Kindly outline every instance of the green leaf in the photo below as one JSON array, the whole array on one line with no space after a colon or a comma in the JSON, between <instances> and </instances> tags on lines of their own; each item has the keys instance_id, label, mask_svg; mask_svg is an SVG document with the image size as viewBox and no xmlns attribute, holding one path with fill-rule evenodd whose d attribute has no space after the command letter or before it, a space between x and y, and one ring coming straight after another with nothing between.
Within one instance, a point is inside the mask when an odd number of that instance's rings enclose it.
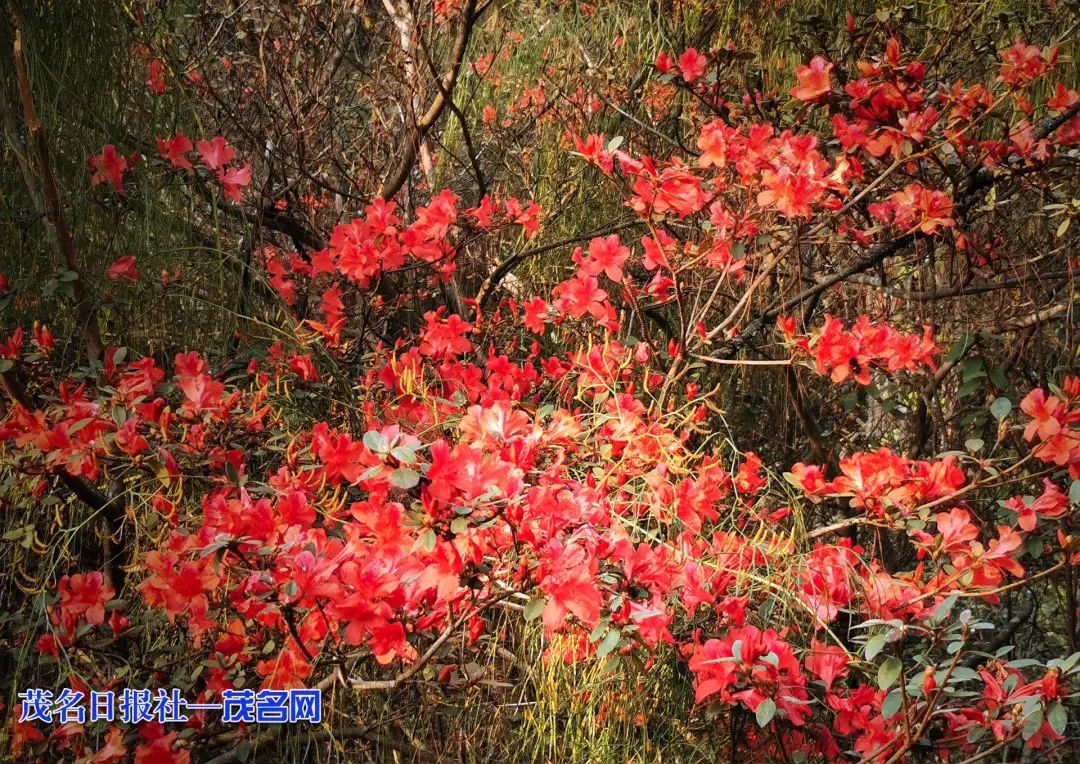
<instances>
[{"instance_id":1,"label":"green leaf","mask_svg":"<svg viewBox=\"0 0 1080 764\"><path fill-rule=\"evenodd\" d=\"M1006 391L1010 389L1010 386L1007 378L1004 372L1001 368L994 368L989 371L989 376L990 380L997 389L1001 391Z\"/></svg>"},{"instance_id":2,"label":"green leaf","mask_svg":"<svg viewBox=\"0 0 1080 764\"><path fill-rule=\"evenodd\" d=\"M772 699L766 698L759 704L755 714L759 727L765 727L774 718L776 711L776 707L775 703Z\"/></svg>"},{"instance_id":3,"label":"green leaf","mask_svg":"<svg viewBox=\"0 0 1080 764\"><path fill-rule=\"evenodd\" d=\"M965 448L972 452L976 452L980 450L984 447L985 443L981 438L972 438L965 441Z\"/></svg>"},{"instance_id":4,"label":"green leaf","mask_svg":"<svg viewBox=\"0 0 1080 764\"><path fill-rule=\"evenodd\" d=\"M1007 398L1002 396L995 399L990 406L990 411L996 420L1000 422L1004 420L1010 413L1012 409L1012 402Z\"/></svg>"},{"instance_id":5,"label":"green leaf","mask_svg":"<svg viewBox=\"0 0 1080 764\"><path fill-rule=\"evenodd\" d=\"M985 365L982 357L973 357L966 360L962 367L962 381L967 382L986 377Z\"/></svg>"},{"instance_id":6,"label":"green leaf","mask_svg":"<svg viewBox=\"0 0 1080 764\"><path fill-rule=\"evenodd\" d=\"M1069 501L1073 504L1080 505L1080 479L1072 481L1068 493Z\"/></svg>"},{"instance_id":7,"label":"green leaf","mask_svg":"<svg viewBox=\"0 0 1080 764\"><path fill-rule=\"evenodd\" d=\"M597 649L597 658L604 658L614 650L618 645L621 639L621 632L618 628L609 630L600 643Z\"/></svg>"},{"instance_id":8,"label":"green leaf","mask_svg":"<svg viewBox=\"0 0 1080 764\"><path fill-rule=\"evenodd\" d=\"M1018 659L1010 661L1006 664L1006 668L1011 668L1022 669L1040 665L1039 661L1028 658Z\"/></svg>"},{"instance_id":9,"label":"green leaf","mask_svg":"<svg viewBox=\"0 0 1080 764\"><path fill-rule=\"evenodd\" d=\"M1022 738L1026 741L1033 737L1037 733L1041 727L1043 722L1043 712L1041 708L1038 708L1025 719L1022 732Z\"/></svg>"},{"instance_id":10,"label":"green leaf","mask_svg":"<svg viewBox=\"0 0 1080 764\"><path fill-rule=\"evenodd\" d=\"M980 675L973 669L966 666L957 666L952 673L952 681L968 681L981 679Z\"/></svg>"},{"instance_id":11,"label":"green leaf","mask_svg":"<svg viewBox=\"0 0 1080 764\"><path fill-rule=\"evenodd\" d=\"M864 648L864 654L867 660L871 660L879 654L886 644L886 638L884 634L878 634L868 640Z\"/></svg>"},{"instance_id":12,"label":"green leaf","mask_svg":"<svg viewBox=\"0 0 1080 764\"><path fill-rule=\"evenodd\" d=\"M957 398L964 398L972 394L978 386L978 380L971 380L961 385L957 392Z\"/></svg>"},{"instance_id":13,"label":"green leaf","mask_svg":"<svg viewBox=\"0 0 1080 764\"><path fill-rule=\"evenodd\" d=\"M419 482L419 473L412 469L406 468L398 468L391 473L390 480L391 484L403 490L408 490L416 486Z\"/></svg>"},{"instance_id":14,"label":"green leaf","mask_svg":"<svg viewBox=\"0 0 1080 764\"><path fill-rule=\"evenodd\" d=\"M894 716L900 710L902 699L902 694L898 688L891 691L884 700L881 707L882 717L887 720Z\"/></svg>"},{"instance_id":15,"label":"green leaf","mask_svg":"<svg viewBox=\"0 0 1080 764\"><path fill-rule=\"evenodd\" d=\"M1067 657L1061 664L1061 669L1063 674L1071 673L1080 659L1080 652L1076 652Z\"/></svg>"},{"instance_id":16,"label":"green leaf","mask_svg":"<svg viewBox=\"0 0 1080 764\"><path fill-rule=\"evenodd\" d=\"M9 531L3 534L2 539L5 541L13 541L20 540L27 536L32 536L33 526L28 525L24 525Z\"/></svg>"},{"instance_id":17,"label":"green leaf","mask_svg":"<svg viewBox=\"0 0 1080 764\"><path fill-rule=\"evenodd\" d=\"M1056 702L1049 710L1047 720L1055 732L1060 735L1063 735L1068 724L1068 714L1061 702Z\"/></svg>"},{"instance_id":18,"label":"green leaf","mask_svg":"<svg viewBox=\"0 0 1080 764\"><path fill-rule=\"evenodd\" d=\"M933 614L933 620L940 622L944 620L952 610L958 600L959 594L954 592L954 593L944 600L942 602L935 610Z\"/></svg>"},{"instance_id":19,"label":"green leaf","mask_svg":"<svg viewBox=\"0 0 1080 764\"><path fill-rule=\"evenodd\" d=\"M533 621L539 618L547 603L547 599L543 596L538 594L531 598L524 608L524 616L526 621Z\"/></svg>"},{"instance_id":20,"label":"green leaf","mask_svg":"<svg viewBox=\"0 0 1080 764\"><path fill-rule=\"evenodd\" d=\"M374 479L382 473L383 469L383 465L377 465L367 469L360 477L360 481L366 481Z\"/></svg>"},{"instance_id":21,"label":"green leaf","mask_svg":"<svg viewBox=\"0 0 1080 764\"><path fill-rule=\"evenodd\" d=\"M902 664L900 660L894 657L889 657L885 661L879 668L877 680L880 689L885 690L892 686L899 677L902 671Z\"/></svg>"},{"instance_id":22,"label":"green leaf","mask_svg":"<svg viewBox=\"0 0 1080 764\"><path fill-rule=\"evenodd\" d=\"M952 345L951 345L946 357L946 361L950 363L956 361L966 349L970 339L966 335L955 341Z\"/></svg>"},{"instance_id":23,"label":"green leaf","mask_svg":"<svg viewBox=\"0 0 1080 764\"><path fill-rule=\"evenodd\" d=\"M389 444L385 435L377 431L367 431L363 437L363 444L370 450L377 453L385 453L388 449Z\"/></svg>"},{"instance_id":24,"label":"green leaf","mask_svg":"<svg viewBox=\"0 0 1080 764\"><path fill-rule=\"evenodd\" d=\"M416 454L411 450L402 446L398 446L391 450L390 454L402 464L410 465L416 462Z\"/></svg>"},{"instance_id":25,"label":"green leaf","mask_svg":"<svg viewBox=\"0 0 1080 764\"><path fill-rule=\"evenodd\" d=\"M742 643L741 640L735 640L732 645L732 655L737 663L742 661L741 654Z\"/></svg>"}]
</instances>

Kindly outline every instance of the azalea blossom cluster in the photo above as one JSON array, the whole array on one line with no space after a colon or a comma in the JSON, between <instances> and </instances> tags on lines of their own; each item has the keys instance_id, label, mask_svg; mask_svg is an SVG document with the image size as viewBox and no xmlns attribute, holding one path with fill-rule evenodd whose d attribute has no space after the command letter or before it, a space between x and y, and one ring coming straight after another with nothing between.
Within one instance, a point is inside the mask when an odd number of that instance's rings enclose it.
<instances>
[{"instance_id":1,"label":"azalea blossom cluster","mask_svg":"<svg viewBox=\"0 0 1080 764\"><path fill-rule=\"evenodd\" d=\"M225 198L238 203L242 200L242 189L250 183L250 163L230 164L237 154L222 136L216 136L209 140L201 140L195 146L184 133L177 132L171 139L157 137L157 148L162 159L168 161L174 170L192 170L193 166L186 156L196 148L204 166L212 172L222 187ZM116 194L124 194L125 173L135 165L139 158L138 151L127 157L120 154L114 145L107 144L100 155L90 157L87 162L93 171L91 185L110 182Z\"/></svg>"},{"instance_id":2,"label":"azalea blossom cluster","mask_svg":"<svg viewBox=\"0 0 1080 764\"><path fill-rule=\"evenodd\" d=\"M777 322L785 337L814 360L816 370L819 374L829 376L834 383L840 384L850 379L861 385L870 385L872 368L881 368L892 374L905 370L916 371L923 367L936 371L935 357L938 352L931 326L925 326L922 335L900 333L887 324L873 324L867 315L861 315L849 329L836 317L826 314L823 326L811 335L796 337L795 318L781 316Z\"/></svg>"},{"instance_id":3,"label":"azalea blossom cluster","mask_svg":"<svg viewBox=\"0 0 1080 764\"><path fill-rule=\"evenodd\" d=\"M1075 465L1080 461L1080 432L1075 427L1080 421L1080 380L1074 376L1064 382L1061 389L1048 396L1042 388L1033 389L1021 403L1021 410L1033 419L1024 430L1025 441L1038 443L1033 454L1042 461L1059 467L1069 465L1070 476L1074 479L1080 478L1080 472Z\"/></svg>"}]
</instances>

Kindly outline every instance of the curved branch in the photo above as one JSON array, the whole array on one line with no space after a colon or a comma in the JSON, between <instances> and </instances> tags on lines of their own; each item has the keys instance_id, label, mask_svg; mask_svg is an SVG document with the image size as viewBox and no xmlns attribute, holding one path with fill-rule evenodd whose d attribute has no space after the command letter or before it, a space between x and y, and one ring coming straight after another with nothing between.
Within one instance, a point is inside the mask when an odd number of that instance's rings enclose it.
<instances>
[{"instance_id":1,"label":"curved branch","mask_svg":"<svg viewBox=\"0 0 1080 764\"><path fill-rule=\"evenodd\" d=\"M425 135L440 117L448 102L448 97L454 90L475 24L487 6L476 12L476 0L467 0L462 12L462 21L454 41L448 70L438 85L438 91L427 109L416 121L409 131L404 144L404 152L396 167L385 179L378 193L384 199L390 199L402 188L412 170L422 142Z\"/></svg>"},{"instance_id":2,"label":"curved branch","mask_svg":"<svg viewBox=\"0 0 1080 764\"><path fill-rule=\"evenodd\" d=\"M571 237L555 242L520 251L506 258L497 265L495 269L482 285L476 296L476 301L480 310L492 300L495 289L502 280L520 264L528 259L559 248L597 237L610 235L642 223L642 221L635 219L615 224L583 234Z\"/></svg>"}]
</instances>

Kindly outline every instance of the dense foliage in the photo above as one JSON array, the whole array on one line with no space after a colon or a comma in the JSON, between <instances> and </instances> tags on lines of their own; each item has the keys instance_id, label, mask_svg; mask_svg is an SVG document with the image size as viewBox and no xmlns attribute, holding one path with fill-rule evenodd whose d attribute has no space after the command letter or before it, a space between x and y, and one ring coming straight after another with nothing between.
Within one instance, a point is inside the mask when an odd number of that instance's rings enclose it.
<instances>
[{"instance_id":1,"label":"dense foliage","mask_svg":"<svg viewBox=\"0 0 1080 764\"><path fill-rule=\"evenodd\" d=\"M1080 390L1075 291L1080 123L1075 4L942 4L753 8L715 3L285 2L41 2L16 3L5 28L0 469L4 751L17 760L158 763L261 760L838 761L1068 761L1077 755ZM228 725L200 710L186 724L22 721L20 692L178 687L190 701L210 702L229 689L318 687L325 699L321 726Z\"/></svg>"}]
</instances>

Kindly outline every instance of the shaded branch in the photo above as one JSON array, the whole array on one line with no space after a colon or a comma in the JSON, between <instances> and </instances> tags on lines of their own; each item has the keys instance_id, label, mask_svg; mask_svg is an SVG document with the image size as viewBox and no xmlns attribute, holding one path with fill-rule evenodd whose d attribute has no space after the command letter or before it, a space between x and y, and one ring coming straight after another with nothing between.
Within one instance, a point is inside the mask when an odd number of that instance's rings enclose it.
<instances>
[{"instance_id":1,"label":"shaded branch","mask_svg":"<svg viewBox=\"0 0 1080 764\"><path fill-rule=\"evenodd\" d=\"M1049 273L1041 273L1036 270L1028 275L1002 279L997 281L992 281L962 284L944 288L918 291L907 291L883 285L879 278L855 274L849 279L852 283L856 283L877 288L887 295L913 302L929 302L956 297L970 296L1019 287L1025 284L1038 281L1053 281L1070 278L1074 275L1068 271L1057 271Z\"/></svg>"},{"instance_id":2,"label":"shaded branch","mask_svg":"<svg viewBox=\"0 0 1080 764\"><path fill-rule=\"evenodd\" d=\"M962 362L974 344L969 344L957 357L942 364L934 375L920 391L914 418L914 440L907 453L907 459L917 459L923 450L929 438L929 406L932 398L941 384L951 371Z\"/></svg>"}]
</instances>

